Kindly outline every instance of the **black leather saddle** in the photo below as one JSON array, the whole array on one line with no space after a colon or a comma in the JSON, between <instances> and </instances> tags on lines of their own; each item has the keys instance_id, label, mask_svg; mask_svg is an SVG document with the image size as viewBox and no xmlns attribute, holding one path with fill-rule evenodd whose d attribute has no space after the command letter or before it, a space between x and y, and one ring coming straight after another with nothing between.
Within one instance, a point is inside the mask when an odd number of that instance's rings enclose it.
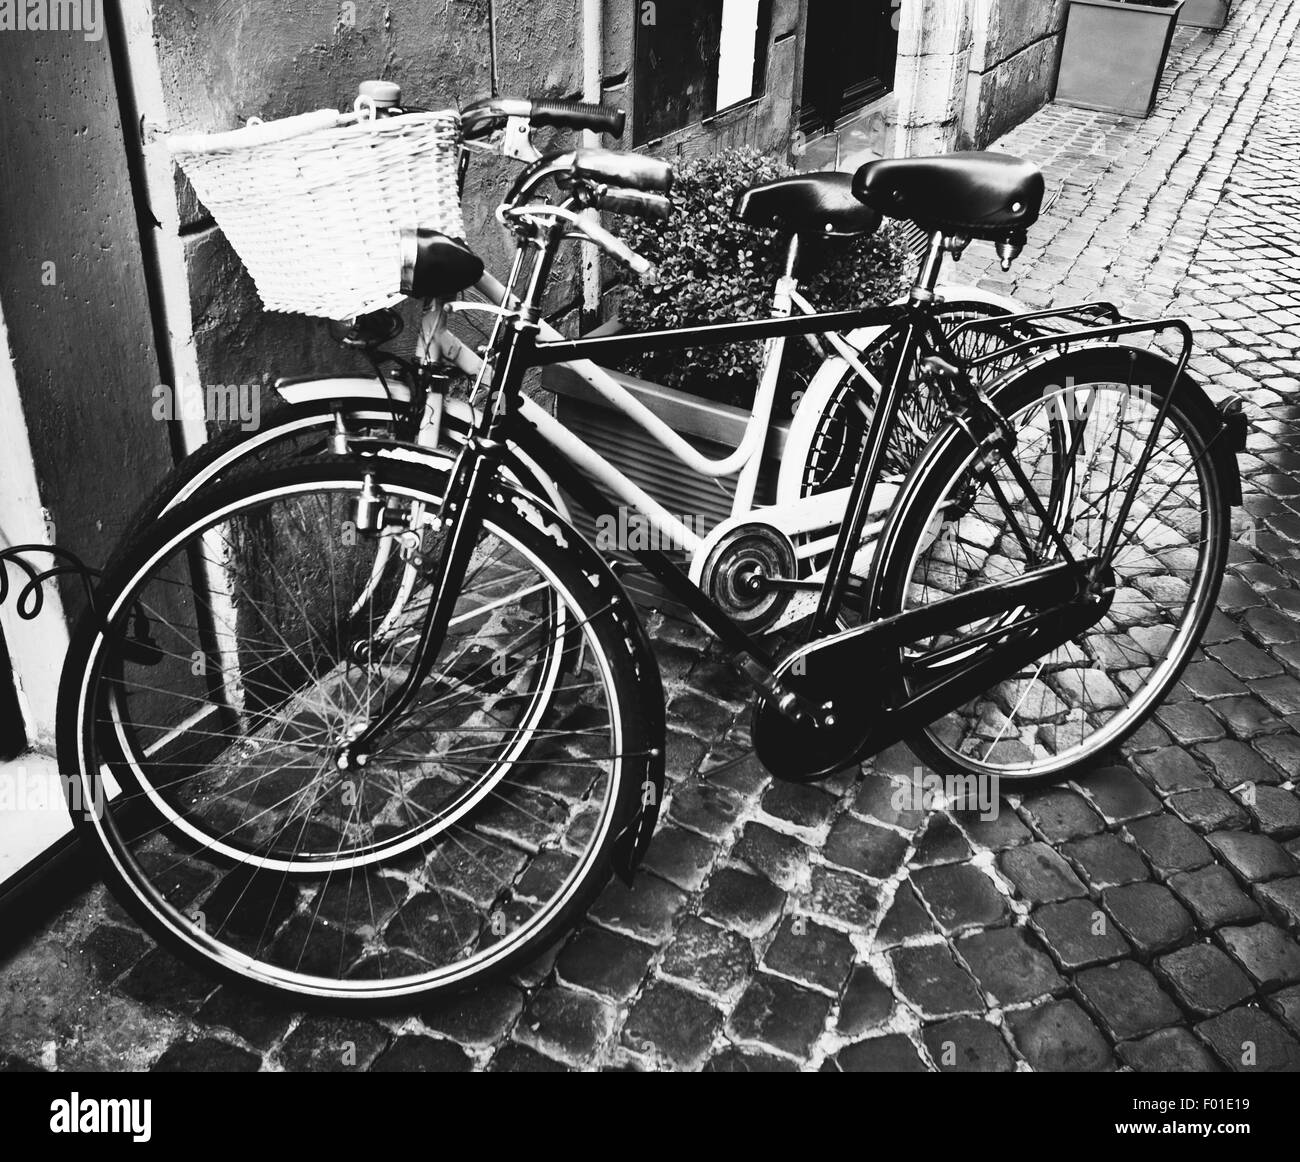
<instances>
[{"instance_id":1,"label":"black leather saddle","mask_svg":"<svg viewBox=\"0 0 1300 1162\"><path fill-rule=\"evenodd\" d=\"M927 231L940 230L994 242L1019 236L1038 219L1046 186L1041 171L1031 163L1009 155L990 152L957 152L939 156L880 160L863 165L853 177L853 193L868 206L886 216L912 221Z\"/></svg>"},{"instance_id":2,"label":"black leather saddle","mask_svg":"<svg viewBox=\"0 0 1300 1162\"><path fill-rule=\"evenodd\" d=\"M733 217L754 226L774 228L803 236L848 237L869 234L879 227L881 215L854 196L852 175L845 173L813 173L792 176L748 188L739 194L733 206Z\"/></svg>"},{"instance_id":3,"label":"black leather saddle","mask_svg":"<svg viewBox=\"0 0 1300 1162\"><path fill-rule=\"evenodd\" d=\"M462 242L439 232L424 227L413 230L403 230L401 238L402 266L400 289L404 294L417 298L448 298L477 283L484 273L484 262Z\"/></svg>"}]
</instances>

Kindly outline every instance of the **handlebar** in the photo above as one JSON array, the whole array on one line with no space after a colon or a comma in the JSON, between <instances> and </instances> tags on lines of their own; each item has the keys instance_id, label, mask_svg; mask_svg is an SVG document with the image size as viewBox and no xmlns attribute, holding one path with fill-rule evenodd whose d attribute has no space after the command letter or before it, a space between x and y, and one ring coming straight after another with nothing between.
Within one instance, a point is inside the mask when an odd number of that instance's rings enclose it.
<instances>
[{"instance_id":1,"label":"handlebar","mask_svg":"<svg viewBox=\"0 0 1300 1162\"><path fill-rule=\"evenodd\" d=\"M505 126L510 117L528 119L534 126L589 130L620 138L624 130L626 116L624 111L600 105L568 100L490 97L473 102L461 111L462 132L467 141L483 137Z\"/></svg>"},{"instance_id":2,"label":"handlebar","mask_svg":"<svg viewBox=\"0 0 1300 1162\"><path fill-rule=\"evenodd\" d=\"M601 187L590 195L589 202L594 208L636 217L652 222L666 222L671 216L673 205L669 199L661 195L630 190Z\"/></svg>"}]
</instances>

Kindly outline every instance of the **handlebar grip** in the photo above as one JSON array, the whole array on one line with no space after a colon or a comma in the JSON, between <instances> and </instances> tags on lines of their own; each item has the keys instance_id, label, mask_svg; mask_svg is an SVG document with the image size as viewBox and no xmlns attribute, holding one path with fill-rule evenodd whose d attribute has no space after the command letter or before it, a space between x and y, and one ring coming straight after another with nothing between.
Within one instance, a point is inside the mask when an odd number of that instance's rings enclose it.
<instances>
[{"instance_id":1,"label":"handlebar grip","mask_svg":"<svg viewBox=\"0 0 1300 1162\"><path fill-rule=\"evenodd\" d=\"M670 218L673 206L670 200L660 195L621 189L605 189L595 194L591 199L593 207L616 213L638 217L650 222L665 222Z\"/></svg>"},{"instance_id":2,"label":"handlebar grip","mask_svg":"<svg viewBox=\"0 0 1300 1162\"><path fill-rule=\"evenodd\" d=\"M590 130L621 139L625 127L626 113L622 110L585 102L553 99L532 99L531 104L531 120L535 126Z\"/></svg>"}]
</instances>

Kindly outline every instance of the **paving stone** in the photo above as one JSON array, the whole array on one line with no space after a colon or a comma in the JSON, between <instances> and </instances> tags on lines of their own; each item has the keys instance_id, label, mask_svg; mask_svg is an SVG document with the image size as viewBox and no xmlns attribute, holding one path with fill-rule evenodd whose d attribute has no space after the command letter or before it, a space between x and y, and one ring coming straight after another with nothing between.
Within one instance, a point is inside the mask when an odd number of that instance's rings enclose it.
<instances>
[{"instance_id":1,"label":"paving stone","mask_svg":"<svg viewBox=\"0 0 1300 1162\"><path fill-rule=\"evenodd\" d=\"M1035 1070L1043 1072L1089 1072L1110 1071L1115 1066L1111 1051L1100 1032L1075 1001L1064 1000L1009 1013L1006 1018L1019 1051Z\"/></svg>"},{"instance_id":2,"label":"paving stone","mask_svg":"<svg viewBox=\"0 0 1300 1162\"><path fill-rule=\"evenodd\" d=\"M616 1000L625 1000L636 992L645 976L650 962L656 951L654 947L592 925L586 925L565 944L555 963L558 979L579 988L593 991Z\"/></svg>"},{"instance_id":3,"label":"paving stone","mask_svg":"<svg viewBox=\"0 0 1300 1162\"><path fill-rule=\"evenodd\" d=\"M1063 845L1060 851L1079 871L1093 890L1099 891L1105 888L1146 879L1149 873L1146 865L1136 848L1112 833L1101 833Z\"/></svg>"},{"instance_id":4,"label":"paving stone","mask_svg":"<svg viewBox=\"0 0 1300 1162\"><path fill-rule=\"evenodd\" d=\"M666 738L666 773L670 781L674 784L680 783L691 776L699 767L703 775L702 761L705 757L706 747L698 738L669 726Z\"/></svg>"},{"instance_id":5,"label":"paving stone","mask_svg":"<svg viewBox=\"0 0 1300 1162\"><path fill-rule=\"evenodd\" d=\"M898 886L893 900L876 934L875 945L883 949L899 944L908 939L938 931L935 922L925 910L909 881L904 881Z\"/></svg>"},{"instance_id":6,"label":"paving stone","mask_svg":"<svg viewBox=\"0 0 1300 1162\"><path fill-rule=\"evenodd\" d=\"M698 890L702 886L719 851L714 841L674 826L662 826L657 830L643 863L644 868L686 891Z\"/></svg>"},{"instance_id":7,"label":"paving stone","mask_svg":"<svg viewBox=\"0 0 1300 1162\"><path fill-rule=\"evenodd\" d=\"M1061 855L1045 843L1036 842L1004 851L999 858L999 868L1015 887L1019 896L1033 903L1050 902L1087 895L1087 890Z\"/></svg>"},{"instance_id":8,"label":"paving stone","mask_svg":"<svg viewBox=\"0 0 1300 1162\"><path fill-rule=\"evenodd\" d=\"M1155 714L1156 721L1168 732L1175 743L1183 747L1224 738L1224 728L1218 719L1202 703L1191 701L1166 702L1157 707Z\"/></svg>"},{"instance_id":9,"label":"paving stone","mask_svg":"<svg viewBox=\"0 0 1300 1162\"><path fill-rule=\"evenodd\" d=\"M1114 918L1116 924L1132 944L1140 957L1145 958L1177 946L1190 938L1194 930L1192 918L1166 886L1149 882L1141 882L1110 889L1103 893L1102 900L1106 909Z\"/></svg>"},{"instance_id":10,"label":"paving stone","mask_svg":"<svg viewBox=\"0 0 1300 1162\"><path fill-rule=\"evenodd\" d=\"M721 751L711 751L699 764L700 777L711 785L726 790L747 801L757 797L772 781L771 776L762 765L747 741L738 745L742 747L739 754L727 755ZM728 739L732 739L736 732L734 728Z\"/></svg>"},{"instance_id":11,"label":"paving stone","mask_svg":"<svg viewBox=\"0 0 1300 1162\"><path fill-rule=\"evenodd\" d=\"M1300 1043L1278 1022L1258 1009L1241 1007L1201 1023L1196 1028L1197 1034L1208 1043L1219 1059L1232 1071L1270 1073L1300 1071Z\"/></svg>"},{"instance_id":12,"label":"paving stone","mask_svg":"<svg viewBox=\"0 0 1300 1162\"><path fill-rule=\"evenodd\" d=\"M1228 695L1237 695L1246 693L1246 687L1242 681L1219 662L1207 659L1190 664L1182 675L1181 684L1196 697L1205 700Z\"/></svg>"},{"instance_id":13,"label":"paving stone","mask_svg":"<svg viewBox=\"0 0 1300 1162\"><path fill-rule=\"evenodd\" d=\"M1273 675L1281 672L1281 667L1268 653L1253 645L1242 638L1238 638L1208 648L1207 652L1218 660L1237 677L1249 680Z\"/></svg>"},{"instance_id":14,"label":"paving stone","mask_svg":"<svg viewBox=\"0 0 1300 1162\"><path fill-rule=\"evenodd\" d=\"M378 1057L371 1067L371 1072L435 1072L439 1073L468 1072L472 1067L472 1061L460 1047L449 1041L418 1035L402 1035Z\"/></svg>"},{"instance_id":15,"label":"paving stone","mask_svg":"<svg viewBox=\"0 0 1300 1162\"><path fill-rule=\"evenodd\" d=\"M1186 750L1176 747L1168 747L1151 753L1138 756L1135 760L1136 766L1160 791L1169 792L1210 788L1214 785L1209 775Z\"/></svg>"},{"instance_id":16,"label":"paving stone","mask_svg":"<svg viewBox=\"0 0 1300 1162\"><path fill-rule=\"evenodd\" d=\"M670 720L704 738L723 732L737 712L725 703L693 693L687 692L672 699L667 705L667 714Z\"/></svg>"},{"instance_id":17,"label":"paving stone","mask_svg":"<svg viewBox=\"0 0 1300 1162\"><path fill-rule=\"evenodd\" d=\"M924 1040L931 1058L942 1072L1013 1072L1015 1067L1010 1051L997 1029L987 1021L969 1017L962 1017L925 1027Z\"/></svg>"},{"instance_id":18,"label":"paving stone","mask_svg":"<svg viewBox=\"0 0 1300 1162\"><path fill-rule=\"evenodd\" d=\"M279 1058L286 1071L361 1072L367 1069L389 1042L389 1033L375 1022L321 1015L308 1015L296 1026L280 1046Z\"/></svg>"},{"instance_id":19,"label":"paving stone","mask_svg":"<svg viewBox=\"0 0 1300 1162\"><path fill-rule=\"evenodd\" d=\"M895 949L890 955L895 971L895 986L899 994L927 1018L941 1017L982 1010L983 1005L974 981L953 959L946 945L936 944Z\"/></svg>"},{"instance_id":20,"label":"paving stone","mask_svg":"<svg viewBox=\"0 0 1300 1162\"><path fill-rule=\"evenodd\" d=\"M1214 855L1206 843L1182 821L1168 814L1134 821L1126 825L1127 830L1154 871L1161 877L1192 870L1210 863Z\"/></svg>"},{"instance_id":21,"label":"paving stone","mask_svg":"<svg viewBox=\"0 0 1300 1162\"><path fill-rule=\"evenodd\" d=\"M698 989L720 997L730 997L738 995L753 970L754 958L749 942L736 933L692 916L685 919L669 945L660 968L663 974L686 982Z\"/></svg>"},{"instance_id":22,"label":"paving stone","mask_svg":"<svg viewBox=\"0 0 1300 1162\"><path fill-rule=\"evenodd\" d=\"M1275 841L1265 836L1239 831L1221 831L1208 836L1208 841L1224 862L1238 877L1247 882L1256 883L1296 874L1297 865L1288 853Z\"/></svg>"},{"instance_id":23,"label":"paving stone","mask_svg":"<svg viewBox=\"0 0 1300 1162\"><path fill-rule=\"evenodd\" d=\"M698 1069L710 1052L715 1038L722 1024L722 1014L709 1003L669 983L658 981L651 984L633 1005L621 1035L622 1043L636 1053L650 1059L657 1068Z\"/></svg>"},{"instance_id":24,"label":"paving stone","mask_svg":"<svg viewBox=\"0 0 1300 1162\"><path fill-rule=\"evenodd\" d=\"M211 1038L204 1038L193 1041L177 1042L168 1047L151 1068L151 1072L209 1073L258 1072L262 1061L258 1055L235 1045Z\"/></svg>"},{"instance_id":25,"label":"paving stone","mask_svg":"<svg viewBox=\"0 0 1300 1162\"><path fill-rule=\"evenodd\" d=\"M751 938L766 932L779 916L785 901L785 893L760 876L730 868L721 868L710 879L702 901L702 913Z\"/></svg>"},{"instance_id":26,"label":"paving stone","mask_svg":"<svg viewBox=\"0 0 1300 1162\"><path fill-rule=\"evenodd\" d=\"M1252 744L1278 771L1282 775L1293 778L1300 772L1300 738L1293 734L1277 734L1263 736L1254 740Z\"/></svg>"},{"instance_id":27,"label":"paving stone","mask_svg":"<svg viewBox=\"0 0 1300 1162\"><path fill-rule=\"evenodd\" d=\"M844 1047L826 1067L827 1071L899 1073L912 1072L929 1072L916 1048L908 1038L900 1034L890 1034L885 1036L870 1038Z\"/></svg>"},{"instance_id":28,"label":"paving stone","mask_svg":"<svg viewBox=\"0 0 1300 1162\"><path fill-rule=\"evenodd\" d=\"M188 1013L196 1011L204 1000L216 989L216 983L209 974L203 973L160 948L154 948L118 982L117 989L145 1004Z\"/></svg>"},{"instance_id":29,"label":"paving stone","mask_svg":"<svg viewBox=\"0 0 1300 1162\"><path fill-rule=\"evenodd\" d=\"M963 811L954 813L954 818L973 844L986 850L998 851L1030 841L1035 837L1005 800L1000 800L997 806L997 812L992 818L985 818L975 811Z\"/></svg>"},{"instance_id":30,"label":"paving stone","mask_svg":"<svg viewBox=\"0 0 1300 1162\"><path fill-rule=\"evenodd\" d=\"M798 1066L791 1061L766 1054L740 1050L733 1046L725 1049L711 1058L706 1064L702 1072L738 1072L743 1073L766 1072L798 1072Z\"/></svg>"},{"instance_id":31,"label":"paving stone","mask_svg":"<svg viewBox=\"0 0 1300 1162\"><path fill-rule=\"evenodd\" d=\"M1300 681L1288 674L1256 680L1251 686L1252 691L1259 697L1277 714L1282 716L1300 713Z\"/></svg>"},{"instance_id":32,"label":"paving stone","mask_svg":"<svg viewBox=\"0 0 1300 1162\"><path fill-rule=\"evenodd\" d=\"M1199 1041L1187 1029L1175 1027L1160 1030L1140 1040L1125 1043L1118 1046L1118 1054L1124 1063L1136 1072L1168 1073L1181 1072L1216 1072L1222 1069Z\"/></svg>"},{"instance_id":33,"label":"paving stone","mask_svg":"<svg viewBox=\"0 0 1300 1162\"><path fill-rule=\"evenodd\" d=\"M524 997L518 988L505 982L486 982L470 993L435 998L421 1011L421 1018L428 1027L463 1044L484 1045L500 1041L514 1024L523 1008Z\"/></svg>"},{"instance_id":34,"label":"paving stone","mask_svg":"<svg viewBox=\"0 0 1300 1162\"><path fill-rule=\"evenodd\" d=\"M1199 752L1210 764L1214 778L1222 788L1230 790L1244 783L1273 784L1281 781L1278 772L1253 749L1244 743L1234 740L1222 740L1198 748Z\"/></svg>"},{"instance_id":35,"label":"paving stone","mask_svg":"<svg viewBox=\"0 0 1300 1162\"><path fill-rule=\"evenodd\" d=\"M567 1066L526 1046L509 1041L493 1057L489 1067L491 1072L565 1072L570 1071Z\"/></svg>"},{"instance_id":36,"label":"paving stone","mask_svg":"<svg viewBox=\"0 0 1300 1162\"><path fill-rule=\"evenodd\" d=\"M762 973L754 976L731 1016L729 1026L733 1034L741 1041L763 1044L795 1057L805 1058L822 1032L831 1003L830 999L819 993L801 988L788 981Z\"/></svg>"},{"instance_id":37,"label":"paving stone","mask_svg":"<svg viewBox=\"0 0 1300 1162\"><path fill-rule=\"evenodd\" d=\"M1152 974L1131 960L1126 959L1080 972L1074 979L1074 986L1089 1009L1114 1041L1138 1038L1182 1020L1182 1013L1169 997L1161 990Z\"/></svg>"},{"instance_id":38,"label":"paving stone","mask_svg":"<svg viewBox=\"0 0 1300 1162\"><path fill-rule=\"evenodd\" d=\"M1292 986L1269 995L1267 1005L1276 1017L1294 1034L1300 1035L1300 986Z\"/></svg>"},{"instance_id":39,"label":"paving stone","mask_svg":"<svg viewBox=\"0 0 1300 1162\"><path fill-rule=\"evenodd\" d=\"M825 866L814 866L810 876L811 888L805 905L810 914L839 925L861 930L868 928L879 908L879 893L873 885L855 875Z\"/></svg>"},{"instance_id":40,"label":"paving stone","mask_svg":"<svg viewBox=\"0 0 1300 1162\"><path fill-rule=\"evenodd\" d=\"M1275 610L1264 608L1256 608L1247 612L1243 620L1246 627L1258 641L1265 644L1290 642L1300 638L1300 632L1292 619Z\"/></svg>"},{"instance_id":41,"label":"paving stone","mask_svg":"<svg viewBox=\"0 0 1300 1162\"><path fill-rule=\"evenodd\" d=\"M1226 793L1217 789L1192 791L1171 795L1167 803L1185 822L1202 834L1226 828L1248 826L1249 817L1242 807Z\"/></svg>"},{"instance_id":42,"label":"paving stone","mask_svg":"<svg viewBox=\"0 0 1300 1162\"><path fill-rule=\"evenodd\" d=\"M1290 930L1293 935L1300 934L1300 875L1259 885L1255 889L1255 896L1268 915L1281 926Z\"/></svg>"},{"instance_id":43,"label":"paving stone","mask_svg":"<svg viewBox=\"0 0 1300 1162\"><path fill-rule=\"evenodd\" d=\"M854 813L909 831L917 830L926 819L926 812L912 808L913 797L910 790L910 778L893 778L878 774L864 774L858 787L851 809Z\"/></svg>"},{"instance_id":44,"label":"paving stone","mask_svg":"<svg viewBox=\"0 0 1300 1162\"><path fill-rule=\"evenodd\" d=\"M1112 766L1094 770L1076 780L1109 825L1113 825L1141 817L1158 813L1161 809L1160 802L1129 768Z\"/></svg>"},{"instance_id":45,"label":"paving stone","mask_svg":"<svg viewBox=\"0 0 1300 1162\"><path fill-rule=\"evenodd\" d=\"M1285 724L1261 701L1251 696L1241 696L1215 700L1211 705L1212 711L1223 720L1230 733L1239 738L1249 738L1285 729Z\"/></svg>"},{"instance_id":46,"label":"paving stone","mask_svg":"<svg viewBox=\"0 0 1300 1162\"><path fill-rule=\"evenodd\" d=\"M945 933L998 925L1010 918L1010 911L1007 902L989 877L973 864L961 864L922 869L913 872L912 881L918 893Z\"/></svg>"},{"instance_id":47,"label":"paving stone","mask_svg":"<svg viewBox=\"0 0 1300 1162\"><path fill-rule=\"evenodd\" d=\"M1240 797L1259 831L1273 839L1280 841L1300 836L1300 799L1293 792L1277 787L1256 785L1245 790Z\"/></svg>"},{"instance_id":48,"label":"paving stone","mask_svg":"<svg viewBox=\"0 0 1300 1162\"><path fill-rule=\"evenodd\" d=\"M743 800L726 790L706 781L684 783L674 790L669 808L669 817L680 825L710 838L721 839L730 833L743 809Z\"/></svg>"},{"instance_id":49,"label":"paving stone","mask_svg":"<svg viewBox=\"0 0 1300 1162\"><path fill-rule=\"evenodd\" d=\"M893 994L869 965L858 965L853 970L841 1001L836 1028L845 1037L856 1037L885 1021L891 1013L894 1002Z\"/></svg>"},{"instance_id":50,"label":"paving stone","mask_svg":"<svg viewBox=\"0 0 1300 1162\"><path fill-rule=\"evenodd\" d=\"M1250 926L1221 928L1217 936L1228 952L1245 970L1261 989L1269 991L1300 981L1300 946L1281 929L1269 923L1262 922Z\"/></svg>"},{"instance_id":51,"label":"paving stone","mask_svg":"<svg viewBox=\"0 0 1300 1162\"><path fill-rule=\"evenodd\" d=\"M1058 788L1024 799L1021 809L1049 842L1056 843L1095 833L1103 829L1103 821L1082 796L1070 790Z\"/></svg>"},{"instance_id":52,"label":"paving stone","mask_svg":"<svg viewBox=\"0 0 1300 1162\"><path fill-rule=\"evenodd\" d=\"M1061 968L1066 971L1074 971L1131 954L1132 948L1118 927L1099 905L1085 899L1040 906L1031 914L1030 923Z\"/></svg>"},{"instance_id":53,"label":"paving stone","mask_svg":"<svg viewBox=\"0 0 1300 1162\"><path fill-rule=\"evenodd\" d=\"M222 985L196 1013L195 1020L202 1025L216 1025L230 1030L250 1044L262 1049L267 1049L280 1038L288 1027L293 1017L292 1010L281 1002L228 985Z\"/></svg>"},{"instance_id":54,"label":"paving stone","mask_svg":"<svg viewBox=\"0 0 1300 1162\"><path fill-rule=\"evenodd\" d=\"M642 873L637 875L630 888L620 879L615 879L604 889L588 914L599 923L640 941L657 944L663 941L672 930L676 919L683 909L687 898L681 890L656 877Z\"/></svg>"},{"instance_id":55,"label":"paving stone","mask_svg":"<svg viewBox=\"0 0 1300 1162\"><path fill-rule=\"evenodd\" d=\"M983 990L992 996L998 1005L1016 1004L1062 991L1066 985L1050 958L1026 928L993 929L960 939L956 945L958 955L966 964Z\"/></svg>"},{"instance_id":56,"label":"paving stone","mask_svg":"<svg viewBox=\"0 0 1300 1162\"><path fill-rule=\"evenodd\" d=\"M97 976L108 982L139 961L152 947L150 943L139 931L112 925L101 925L93 930L82 945L82 952L89 957Z\"/></svg>"},{"instance_id":57,"label":"paving stone","mask_svg":"<svg viewBox=\"0 0 1300 1162\"><path fill-rule=\"evenodd\" d=\"M1222 865L1212 864L1194 871L1173 876L1168 881L1170 887L1190 910L1201 929L1211 930L1224 924L1238 923L1256 918L1259 914L1259 909L1253 900L1241 890L1233 876Z\"/></svg>"},{"instance_id":58,"label":"paving stone","mask_svg":"<svg viewBox=\"0 0 1300 1162\"><path fill-rule=\"evenodd\" d=\"M1253 992L1251 982L1225 954L1213 945L1202 943L1189 946L1159 958L1156 965L1158 973L1184 1007L1201 1016L1215 1015L1249 998Z\"/></svg>"},{"instance_id":59,"label":"paving stone","mask_svg":"<svg viewBox=\"0 0 1300 1162\"><path fill-rule=\"evenodd\" d=\"M846 814L839 817L832 827L822 851L823 857L829 862L880 879L889 878L902 863L908 844L906 839L899 833Z\"/></svg>"},{"instance_id":60,"label":"paving stone","mask_svg":"<svg viewBox=\"0 0 1300 1162\"><path fill-rule=\"evenodd\" d=\"M773 782L761 799L764 812L793 826L808 829L818 829L829 821L836 808L836 799L816 786L778 780Z\"/></svg>"},{"instance_id":61,"label":"paving stone","mask_svg":"<svg viewBox=\"0 0 1300 1162\"><path fill-rule=\"evenodd\" d=\"M972 849L964 836L953 821L945 815L934 815L916 844L916 848L912 860L912 866L930 866L964 861L971 857Z\"/></svg>"},{"instance_id":62,"label":"paving stone","mask_svg":"<svg viewBox=\"0 0 1300 1162\"><path fill-rule=\"evenodd\" d=\"M764 965L770 972L791 978L804 985L838 993L847 978L855 956L853 944L846 935L800 916L788 918L782 922L764 958Z\"/></svg>"},{"instance_id":63,"label":"paving stone","mask_svg":"<svg viewBox=\"0 0 1300 1162\"><path fill-rule=\"evenodd\" d=\"M528 1001L514 1031L516 1038L547 1056L575 1066L590 1062L610 1036L614 1028L613 1011L607 1003L593 996L556 985L547 985L536 992Z\"/></svg>"},{"instance_id":64,"label":"paving stone","mask_svg":"<svg viewBox=\"0 0 1300 1162\"><path fill-rule=\"evenodd\" d=\"M732 857L749 865L784 890L791 890L806 879L809 860L809 848L795 837L778 832L762 823L746 823L740 838L732 849Z\"/></svg>"}]
</instances>

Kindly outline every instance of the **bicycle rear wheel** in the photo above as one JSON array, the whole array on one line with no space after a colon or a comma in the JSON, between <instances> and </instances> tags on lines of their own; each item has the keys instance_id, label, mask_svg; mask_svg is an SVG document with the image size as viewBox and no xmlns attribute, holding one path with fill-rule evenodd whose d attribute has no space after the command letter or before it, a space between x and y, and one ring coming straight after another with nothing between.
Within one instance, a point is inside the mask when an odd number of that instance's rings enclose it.
<instances>
[{"instance_id":1,"label":"bicycle rear wheel","mask_svg":"<svg viewBox=\"0 0 1300 1162\"><path fill-rule=\"evenodd\" d=\"M863 452L874 405L865 406L859 401L866 386L854 368L846 366L842 376L826 397L806 448L803 452L799 496L812 495L851 485ZM915 374L900 407L897 423L886 452L885 475L901 481L946 418L946 408L940 395ZM1003 308L977 301L956 301L939 305L934 309L940 325L949 333L964 323L982 323L962 331L954 341L958 355L971 360L1025 338L1021 331L996 322L1007 313ZM889 331L861 354L864 364L882 384L887 383L896 364L899 335ZM1007 369L996 359L982 369L977 382L988 383ZM816 396L806 400L816 406Z\"/></svg>"},{"instance_id":2,"label":"bicycle rear wheel","mask_svg":"<svg viewBox=\"0 0 1300 1162\"><path fill-rule=\"evenodd\" d=\"M163 945L226 975L340 1005L396 1002L515 966L556 937L606 880L615 841L640 800L655 743L647 717L634 708L638 679L624 599L613 578L548 513L505 486L495 491L443 651L410 712L379 742L365 767L341 767L340 752L406 675L429 592L415 585L394 619L405 570L417 554L425 577L438 552L436 520L443 478L410 465L338 460L283 468L217 488L145 531L106 581L107 623L83 625L69 656L60 715L60 747L76 763L72 793L76 826L106 855L107 880L132 913ZM388 499L389 534L404 540L400 555L355 528L357 499L369 473Z\"/></svg>"},{"instance_id":3,"label":"bicycle rear wheel","mask_svg":"<svg viewBox=\"0 0 1300 1162\"><path fill-rule=\"evenodd\" d=\"M1122 493L1135 484L1137 497L1119 534L1113 600L1103 619L1078 638L1027 666L907 740L919 759L936 769L1009 779L1060 777L1128 737L1163 698L1186 665L1214 608L1227 553L1229 517L1225 485L1210 446L1221 432L1198 392L1174 391L1147 471L1135 480L1138 456L1171 389L1169 363L1143 352L1111 348L1069 354L1040 365L997 388L993 400L1017 434L1014 457L1075 558L1099 555L1117 523ZM881 618L1025 573L1063 558L1003 458L982 461L967 435L954 427L942 434L916 469L916 481L883 535L874 613ZM899 702L950 674L978 651L994 650L1017 633L1016 612L917 642L890 661Z\"/></svg>"}]
</instances>

